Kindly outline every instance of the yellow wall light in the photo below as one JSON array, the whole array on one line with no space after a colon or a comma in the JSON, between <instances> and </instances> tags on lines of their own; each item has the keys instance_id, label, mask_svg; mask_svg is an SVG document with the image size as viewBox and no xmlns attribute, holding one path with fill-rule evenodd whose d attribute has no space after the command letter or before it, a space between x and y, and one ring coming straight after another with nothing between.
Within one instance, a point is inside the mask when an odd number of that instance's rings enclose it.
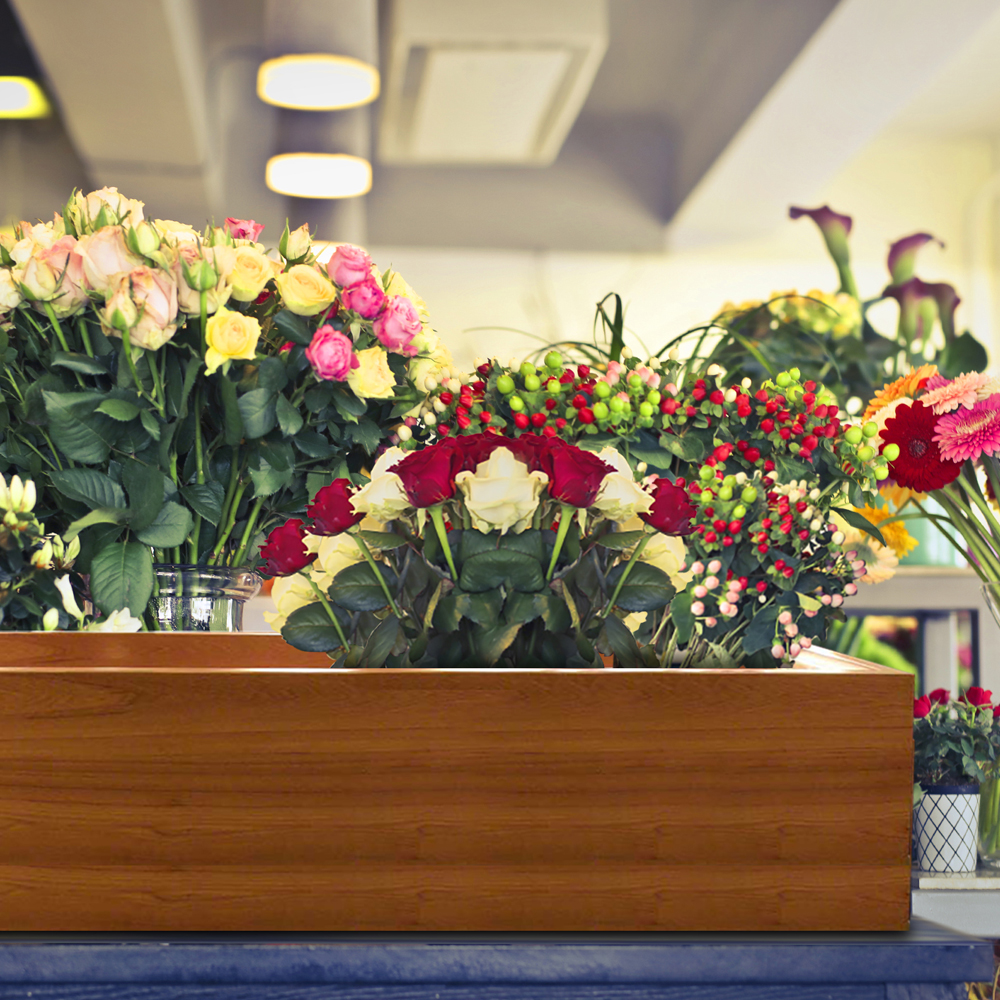
<instances>
[{"instance_id":1,"label":"yellow wall light","mask_svg":"<svg viewBox=\"0 0 1000 1000\"><path fill-rule=\"evenodd\" d=\"M23 119L48 117L52 112L51 105L37 82L27 77L15 76L0 76L0 118L14 118Z\"/></svg>"},{"instance_id":2,"label":"yellow wall light","mask_svg":"<svg viewBox=\"0 0 1000 1000\"><path fill-rule=\"evenodd\" d=\"M372 65L350 57L324 54L284 56L266 61L258 68L257 93L262 101L282 107L305 110L333 110L360 106L375 100L379 95L380 81L378 70Z\"/></svg>"},{"instance_id":3,"label":"yellow wall light","mask_svg":"<svg viewBox=\"0 0 1000 1000\"><path fill-rule=\"evenodd\" d=\"M371 163L363 158L344 154L292 153L274 156L268 160L266 170L266 185L272 190L278 193L297 197L322 199L355 197L366 194L371 188L372 180Z\"/></svg>"}]
</instances>

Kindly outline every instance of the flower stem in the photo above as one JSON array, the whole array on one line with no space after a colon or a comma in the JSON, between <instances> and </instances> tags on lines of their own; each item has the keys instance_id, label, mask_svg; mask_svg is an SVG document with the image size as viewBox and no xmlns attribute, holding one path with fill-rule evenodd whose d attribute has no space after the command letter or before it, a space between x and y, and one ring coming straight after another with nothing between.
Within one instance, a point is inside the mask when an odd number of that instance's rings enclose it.
<instances>
[{"instance_id":1,"label":"flower stem","mask_svg":"<svg viewBox=\"0 0 1000 1000\"><path fill-rule=\"evenodd\" d=\"M201 349L202 357L205 356L207 349L207 291L200 291L200 309L201 331Z\"/></svg>"},{"instance_id":2,"label":"flower stem","mask_svg":"<svg viewBox=\"0 0 1000 1000\"><path fill-rule=\"evenodd\" d=\"M374 572L383 591L387 599L389 606L396 617L401 619L403 616L396 604L375 560L374 560L368 547L362 538L359 531L357 534L352 533L352 536L356 542L365 560Z\"/></svg>"},{"instance_id":3,"label":"flower stem","mask_svg":"<svg viewBox=\"0 0 1000 1000\"><path fill-rule=\"evenodd\" d=\"M349 648L348 643L338 619L326 596L320 589L313 579L306 573L300 573L308 582L323 606L337 633L343 648L347 652Z\"/></svg>"},{"instance_id":4,"label":"flower stem","mask_svg":"<svg viewBox=\"0 0 1000 1000\"><path fill-rule=\"evenodd\" d=\"M428 512L434 525L437 536L442 548L454 582L458 583L458 574L455 568L443 517L443 505L428 507Z\"/></svg>"},{"instance_id":5,"label":"flower stem","mask_svg":"<svg viewBox=\"0 0 1000 1000\"><path fill-rule=\"evenodd\" d=\"M606 618L613 608L628 577L642 552L652 537L652 534L646 534L643 538L636 546L618 581L609 601L607 605L600 615L600 618Z\"/></svg>"},{"instance_id":6,"label":"flower stem","mask_svg":"<svg viewBox=\"0 0 1000 1000\"><path fill-rule=\"evenodd\" d=\"M258 516L264 501L264 497L258 497L250 511L245 529L240 544L233 561L233 565L240 566L245 556L247 548L253 537L254 530Z\"/></svg>"},{"instance_id":7,"label":"flower stem","mask_svg":"<svg viewBox=\"0 0 1000 1000\"><path fill-rule=\"evenodd\" d=\"M560 504L560 520L552 554L546 575L546 580L551 580L557 560L562 548L576 509L573 505Z\"/></svg>"},{"instance_id":8,"label":"flower stem","mask_svg":"<svg viewBox=\"0 0 1000 1000\"><path fill-rule=\"evenodd\" d=\"M46 301L44 305L46 313L55 331L63 349L66 353L70 353L68 342L57 317L50 303ZM73 371L79 386L85 389L85 384L81 375L79 372Z\"/></svg>"}]
</instances>

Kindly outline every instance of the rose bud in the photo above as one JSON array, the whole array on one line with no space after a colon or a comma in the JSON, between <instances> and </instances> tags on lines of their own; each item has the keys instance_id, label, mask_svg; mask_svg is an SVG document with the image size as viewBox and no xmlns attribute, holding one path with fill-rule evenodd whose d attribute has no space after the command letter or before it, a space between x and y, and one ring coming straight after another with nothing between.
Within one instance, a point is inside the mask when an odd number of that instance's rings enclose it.
<instances>
[{"instance_id":1,"label":"rose bud","mask_svg":"<svg viewBox=\"0 0 1000 1000\"><path fill-rule=\"evenodd\" d=\"M308 553L304 540L303 520L299 519L292 519L274 529L260 548L260 553L265 562L262 570L266 575L279 577L290 576L302 570L317 558L317 553Z\"/></svg>"},{"instance_id":2,"label":"rose bud","mask_svg":"<svg viewBox=\"0 0 1000 1000\"><path fill-rule=\"evenodd\" d=\"M651 509L645 513L640 513L639 517L657 531L669 535L688 535L693 530L692 521L696 513L695 507L688 501L685 489L677 486L666 478L657 478L654 484L654 499Z\"/></svg>"},{"instance_id":3,"label":"rose bud","mask_svg":"<svg viewBox=\"0 0 1000 1000\"><path fill-rule=\"evenodd\" d=\"M616 471L614 467L601 460L593 453L553 439L553 445L542 458L542 469L549 477L548 491L550 498L562 504L585 509L592 505L606 476Z\"/></svg>"},{"instance_id":4,"label":"rose bud","mask_svg":"<svg viewBox=\"0 0 1000 1000\"><path fill-rule=\"evenodd\" d=\"M360 521L365 516L364 512L355 512L350 498L353 492L350 481L345 478L339 478L317 492L311 505L307 507L306 512L313 521L313 526L309 529L311 534L323 536L331 536L340 534Z\"/></svg>"}]
</instances>

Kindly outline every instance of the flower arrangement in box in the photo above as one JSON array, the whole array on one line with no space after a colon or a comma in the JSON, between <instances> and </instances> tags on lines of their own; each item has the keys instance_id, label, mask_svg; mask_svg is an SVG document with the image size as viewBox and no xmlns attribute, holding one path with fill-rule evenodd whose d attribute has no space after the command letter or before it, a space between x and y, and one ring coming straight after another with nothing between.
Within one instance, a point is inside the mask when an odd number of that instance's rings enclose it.
<instances>
[{"instance_id":1,"label":"flower arrangement in box","mask_svg":"<svg viewBox=\"0 0 1000 1000\"><path fill-rule=\"evenodd\" d=\"M475 379L434 386L419 418L401 431L402 447L380 457L369 484L354 495L344 482L317 496L309 510L313 525L296 519L275 531L262 551L271 573L309 576L320 538L346 532L354 538L361 561L335 572L325 591L315 580L294 586L309 603L282 617L282 633L294 646L331 651L339 663L413 665L496 663L593 665L599 652L629 666L686 663L757 666L787 664L824 631L866 570L831 514L882 537L865 519L842 503L862 503L886 474L886 458L865 442L876 426L846 426L830 394L792 369L759 386L724 383L721 367L687 374L677 362L611 363L604 372L566 366L553 350L540 371L528 363L515 370L492 361L480 363ZM623 423L648 432L656 448L633 449ZM369 533L356 525L367 514L393 530Z\"/></svg>"},{"instance_id":2,"label":"flower arrangement in box","mask_svg":"<svg viewBox=\"0 0 1000 1000\"><path fill-rule=\"evenodd\" d=\"M124 609L142 615L156 584L154 564L187 564L221 568L253 565L257 539L274 523L303 508L310 495L337 476L356 475L390 434L396 415L422 402L411 376L449 375L451 360L429 325L425 306L398 274L377 272L365 251L344 244L321 266L305 226L280 238L280 259L265 254L257 223L233 219L200 233L178 222L144 219L143 205L107 188L85 196L76 192L53 222L18 226L13 236L0 238L0 470L32 478L39 487L39 511L64 539L80 541L76 569L90 579L87 595L105 615Z\"/></svg>"}]
</instances>

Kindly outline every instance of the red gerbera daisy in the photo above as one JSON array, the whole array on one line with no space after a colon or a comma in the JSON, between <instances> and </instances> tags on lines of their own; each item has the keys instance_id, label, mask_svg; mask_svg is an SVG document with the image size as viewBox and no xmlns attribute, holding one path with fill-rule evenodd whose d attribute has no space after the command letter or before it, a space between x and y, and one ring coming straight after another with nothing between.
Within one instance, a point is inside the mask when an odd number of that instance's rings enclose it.
<instances>
[{"instance_id":1,"label":"red gerbera daisy","mask_svg":"<svg viewBox=\"0 0 1000 1000\"><path fill-rule=\"evenodd\" d=\"M926 492L941 488L955 480L961 469L961 464L944 459L937 444L933 440L938 418L931 409L917 402L898 406L893 416L887 419L881 435L884 444L893 443L899 445L900 453L897 459L889 464L889 474L899 485L922 492Z\"/></svg>"}]
</instances>

